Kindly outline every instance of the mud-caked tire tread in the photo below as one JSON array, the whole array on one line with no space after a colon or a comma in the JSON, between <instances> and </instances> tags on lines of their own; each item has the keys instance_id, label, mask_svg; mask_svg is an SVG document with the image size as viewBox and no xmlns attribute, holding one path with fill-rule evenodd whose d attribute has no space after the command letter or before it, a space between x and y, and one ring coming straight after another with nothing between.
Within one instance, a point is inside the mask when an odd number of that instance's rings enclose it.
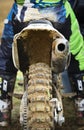
<instances>
[{"instance_id":1,"label":"mud-caked tire tread","mask_svg":"<svg viewBox=\"0 0 84 130\"><path fill-rule=\"evenodd\" d=\"M29 100L28 107L28 129L31 130L52 130L53 128L53 111L51 103L50 105L50 100L52 97L52 80L51 71L49 67L49 66L43 63L37 63L37 64L30 66L29 71L29 76L28 93L28 102Z\"/></svg>"}]
</instances>

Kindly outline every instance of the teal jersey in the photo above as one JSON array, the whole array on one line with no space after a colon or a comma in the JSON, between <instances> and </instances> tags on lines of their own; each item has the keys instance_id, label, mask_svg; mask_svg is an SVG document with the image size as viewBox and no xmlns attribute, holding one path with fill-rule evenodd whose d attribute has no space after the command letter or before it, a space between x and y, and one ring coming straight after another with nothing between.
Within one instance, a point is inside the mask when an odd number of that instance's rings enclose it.
<instances>
[{"instance_id":1,"label":"teal jersey","mask_svg":"<svg viewBox=\"0 0 84 130\"><path fill-rule=\"evenodd\" d=\"M28 0L15 0L16 3L20 5L24 5L25 1L27 3L30 1Z\"/></svg>"},{"instance_id":2,"label":"teal jersey","mask_svg":"<svg viewBox=\"0 0 84 130\"><path fill-rule=\"evenodd\" d=\"M46 5L50 5L55 4L61 1L64 1L62 0L15 0L16 3L20 5L23 5L28 3L41 4Z\"/></svg>"}]
</instances>

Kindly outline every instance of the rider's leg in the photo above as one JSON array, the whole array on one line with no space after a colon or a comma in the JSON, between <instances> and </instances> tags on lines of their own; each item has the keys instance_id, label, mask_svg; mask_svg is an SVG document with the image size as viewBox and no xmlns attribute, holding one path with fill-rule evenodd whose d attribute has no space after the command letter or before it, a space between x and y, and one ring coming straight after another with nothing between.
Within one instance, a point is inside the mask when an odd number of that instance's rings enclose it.
<instances>
[{"instance_id":1,"label":"rider's leg","mask_svg":"<svg viewBox=\"0 0 84 130\"><path fill-rule=\"evenodd\" d=\"M0 126L4 126L8 125L10 119L12 106L12 94L14 89L15 79L17 71L18 70L14 67L12 59L12 45L14 33L13 28L12 16L10 14L10 19L7 18L5 21L4 26L4 28L1 40L0 49Z\"/></svg>"},{"instance_id":2,"label":"rider's leg","mask_svg":"<svg viewBox=\"0 0 84 130\"><path fill-rule=\"evenodd\" d=\"M2 115L4 115L4 111L3 105L5 105L4 107L5 107L8 114L9 110L11 111L12 105L11 107L12 101L12 95L14 88L15 80L17 72L17 70L14 66L12 58L12 48L13 38L15 34L20 32L27 23L20 22L16 19L17 9L17 5L18 4L14 3L12 8L6 20L5 20L3 33L2 35L0 49L0 84L1 82L0 89L1 93L0 100L1 104L0 102L0 125L3 126L7 125L8 124L8 120L10 120L10 114L8 117L4 116ZM4 118L6 117L6 119Z\"/></svg>"},{"instance_id":3,"label":"rider's leg","mask_svg":"<svg viewBox=\"0 0 84 130\"><path fill-rule=\"evenodd\" d=\"M79 68L78 62L74 59L74 56L72 56L69 68L68 69L69 74L71 82L73 88L73 92L74 90L77 94L75 98L75 107L76 105L75 109L76 108L77 122L79 125L84 125L84 71L80 71Z\"/></svg>"}]
</instances>

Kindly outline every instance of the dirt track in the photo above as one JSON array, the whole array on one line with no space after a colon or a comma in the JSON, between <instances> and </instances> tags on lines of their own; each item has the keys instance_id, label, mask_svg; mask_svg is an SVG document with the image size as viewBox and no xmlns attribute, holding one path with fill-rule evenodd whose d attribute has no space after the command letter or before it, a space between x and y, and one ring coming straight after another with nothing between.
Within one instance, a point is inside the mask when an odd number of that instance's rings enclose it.
<instances>
[{"instance_id":1,"label":"dirt track","mask_svg":"<svg viewBox=\"0 0 84 130\"><path fill-rule=\"evenodd\" d=\"M76 121L75 114L73 105L73 101L71 99L67 99L65 100L64 98L64 116L66 117L65 120L66 118L64 125L63 123L63 127L59 127L58 125L56 130L84 130L84 128L80 129L82 128L78 128L77 123L76 125L77 119ZM12 119L12 123L9 127L5 128L0 127L0 130L21 130L21 128L19 122L19 101L17 100L14 104L13 114ZM13 2L13 0L0 0L0 37L3 29L3 22L7 15L9 10L10 10L10 8Z\"/></svg>"}]
</instances>

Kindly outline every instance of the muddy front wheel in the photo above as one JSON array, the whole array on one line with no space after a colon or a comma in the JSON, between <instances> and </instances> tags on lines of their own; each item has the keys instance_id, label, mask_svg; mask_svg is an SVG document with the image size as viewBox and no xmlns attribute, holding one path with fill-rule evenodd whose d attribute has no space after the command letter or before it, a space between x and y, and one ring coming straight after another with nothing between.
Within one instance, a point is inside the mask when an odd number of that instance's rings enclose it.
<instances>
[{"instance_id":1,"label":"muddy front wheel","mask_svg":"<svg viewBox=\"0 0 84 130\"><path fill-rule=\"evenodd\" d=\"M47 65L43 63L36 63L38 64L31 65L29 68L29 74L28 91L28 102L29 100L28 107L28 130L50 130L54 129L53 120L53 111L52 107L50 103L50 99L52 98L52 93L51 95L52 89L52 77L51 70L48 65Z\"/></svg>"}]
</instances>

